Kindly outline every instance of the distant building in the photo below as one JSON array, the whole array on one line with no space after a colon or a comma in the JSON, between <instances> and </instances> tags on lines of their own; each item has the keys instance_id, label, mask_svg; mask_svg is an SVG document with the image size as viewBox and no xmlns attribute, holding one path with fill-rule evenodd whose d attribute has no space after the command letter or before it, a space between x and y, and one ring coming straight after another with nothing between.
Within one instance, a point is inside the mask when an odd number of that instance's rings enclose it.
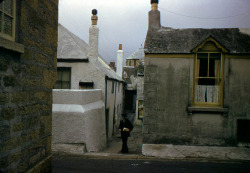
<instances>
[{"instance_id":1,"label":"distant building","mask_svg":"<svg viewBox=\"0 0 250 173\"><path fill-rule=\"evenodd\" d=\"M143 92L144 72L144 50L143 48L139 48L138 50L131 55L126 59L126 65L123 69L123 78L126 83L125 90L125 112L129 114L134 114L135 120L134 118L135 123L140 124L142 124L143 114Z\"/></svg>"},{"instance_id":2,"label":"distant building","mask_svg":"<svg viewBox=\"0 0 250 173\"><path fill-rule=\"evenodd\" d=\"M151 0L152 9L149 13L149 26L145 44L145 65L144 98L143 139L144 144L165 144L188 145L213 146L225 146L246 145L250 145L250 104L249 100L250 96L250 42L249 29L230 28L220 29L174 29L160 26L160 13L157 8L158 0Z\"/></svg>"},{"instance_id":3,"label":"distant building","mask_svg":"<svg viewBox=\"0 0 250 173\"><path fill-rule=\"evenodd\" d=\"M58 39L58 53L57 57L58 63L57 62L58 68L57 67L58 74L55 89L102 89L102 101L105 103L106 129L107 140L113 135L118 128L117 126L119 125L118 119L122 112L123 108L123 91L124 83L121 77L118 76L114 70L109 67L109 66L104 60L98 53L98 45L99 29L97 25L97 17L94 13L91 19L92 19L92 24L89 30L89 44L86 43L78 37L59 24L58 27L59 34Z\"/></svg>"}]
</instances>

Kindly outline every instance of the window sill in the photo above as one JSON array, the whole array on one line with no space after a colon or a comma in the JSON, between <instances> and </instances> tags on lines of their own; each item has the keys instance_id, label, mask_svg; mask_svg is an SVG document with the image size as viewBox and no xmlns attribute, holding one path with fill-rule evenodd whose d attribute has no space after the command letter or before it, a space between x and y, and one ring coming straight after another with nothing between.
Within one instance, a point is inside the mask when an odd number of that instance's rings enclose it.
<instances>
[{"instance_id":1,"label":"window sill","mask_svg":"<svg viewBox=\"0 0 250 173\"><path fill-rule=\"evenodd\" d=\"M188 110L188 114L191 115L195 112L204 113L220 113L224 116L227 117L228 115L228 108L214 107L188 107L187 110Z\"/></svg>"},{"instance_id":2,"label":"window sill","mask_svg":"<svg viewBox=\"0 0 250 173\"><path fill-rule=\"evenodd\" d=\"M13 41L8 40L2 37L0 37L0 48L3 48L8 50L13 51L20 53L24 53L24 46L21 44L17 43Z\"/></svg>"}]
</instances>

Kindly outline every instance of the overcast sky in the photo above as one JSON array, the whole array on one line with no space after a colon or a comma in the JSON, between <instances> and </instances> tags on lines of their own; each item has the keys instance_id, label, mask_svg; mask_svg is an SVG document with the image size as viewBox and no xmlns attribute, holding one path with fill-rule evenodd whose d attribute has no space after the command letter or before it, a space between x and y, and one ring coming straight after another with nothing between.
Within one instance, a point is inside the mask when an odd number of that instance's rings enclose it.
<instances>
[{"instance_id":1,"label":"overcast sky","mask_svg":"<svg viewBox=\"0 0 250 173\"><path fill-rule=\"evenodd\" d=\"M108 63L111 61L116 61L116 54L119 43L123 44L124 58L125 59L139 48L143 47L148 26L148 13L151 9L150 0L59 0L59 22L68 29L87 43L89 39L89 28L91 24L91 12L95 7L98 11L99 41L99 52ZM176 28L250 28L250 0L159 0L159 10L161 13L161 22L162 26Z\"/></svg>"}]
</instances>

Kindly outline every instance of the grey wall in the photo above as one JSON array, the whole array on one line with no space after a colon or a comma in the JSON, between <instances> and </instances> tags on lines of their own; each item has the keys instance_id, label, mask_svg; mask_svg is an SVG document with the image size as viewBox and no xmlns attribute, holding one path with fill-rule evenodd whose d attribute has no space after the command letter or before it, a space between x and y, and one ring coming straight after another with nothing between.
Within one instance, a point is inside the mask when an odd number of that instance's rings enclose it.
<instances>
[{"instance_id":1,"label":"grey wall","mask_svg":"<svg viewBox=\"0 0 250 173\"><path fill-rule=\"evenodd\" d=\"M228 108L229 112L225 115L218 113L214 113L208 112L188 114L187 107L192 105L193 65L193 58L151 58L145 57L144 100L144 111L143 134L143 143L150 143L176 144L195 145L215 145L219 146L232 145L236 145L237 135L237 119L250 119L250 76L250 59L228 58L225 59L225 64L224 107Z\"/></svg>"}]
</instances>

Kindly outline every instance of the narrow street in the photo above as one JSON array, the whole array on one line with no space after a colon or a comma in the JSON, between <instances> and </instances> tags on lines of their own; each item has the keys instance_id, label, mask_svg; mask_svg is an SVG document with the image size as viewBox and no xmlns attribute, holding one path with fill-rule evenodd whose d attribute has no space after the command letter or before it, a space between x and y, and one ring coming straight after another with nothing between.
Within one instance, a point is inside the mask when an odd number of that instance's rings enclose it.
<instances>
[{"instance_id":1,"label":"narrow street","mask_svg":"<svg viewBox=\"0 0 250 173\"><path fill-rule=\"evenodd\" d=\"M106 149L100 153L90 153L85 155L81 155L53 154L52 167L53 173L99 173L97 172L106 173L128 173L126 172L135 173L148 173L146 172L155 173L159 173L163 172L172 173L224 173L250 173L250 166L249 162L241 161L228 161L228 162L208 160L195 159L183 160L175 160L159 159L152 157L145 157L141 155L142 135L142 128L138 125L134 125L134 128L128 140L129 154L121 154L120 152L122 144L121 140L120 135L114 136L108 145L107 149Z\"/></svg>"},{"instance_id":2,"label":"narrow street","mask_svg":"<svg viewBox=\"0 0 250 173\"><path fill-rule=\"evenodd\" d=\"M72 156L62 157L58 156L53 158L52 162L53 166L53 173L99 173L97 172L106 173L163 173L161 172L168 173L228 173L250 173L250 164L246 162L218 162L196 161L190 161L168 160L152 160L148 159L144 160L116 159L105 159L97 158L99 159L88 158L77 156Z\"/></svg>"}]
</instances>

